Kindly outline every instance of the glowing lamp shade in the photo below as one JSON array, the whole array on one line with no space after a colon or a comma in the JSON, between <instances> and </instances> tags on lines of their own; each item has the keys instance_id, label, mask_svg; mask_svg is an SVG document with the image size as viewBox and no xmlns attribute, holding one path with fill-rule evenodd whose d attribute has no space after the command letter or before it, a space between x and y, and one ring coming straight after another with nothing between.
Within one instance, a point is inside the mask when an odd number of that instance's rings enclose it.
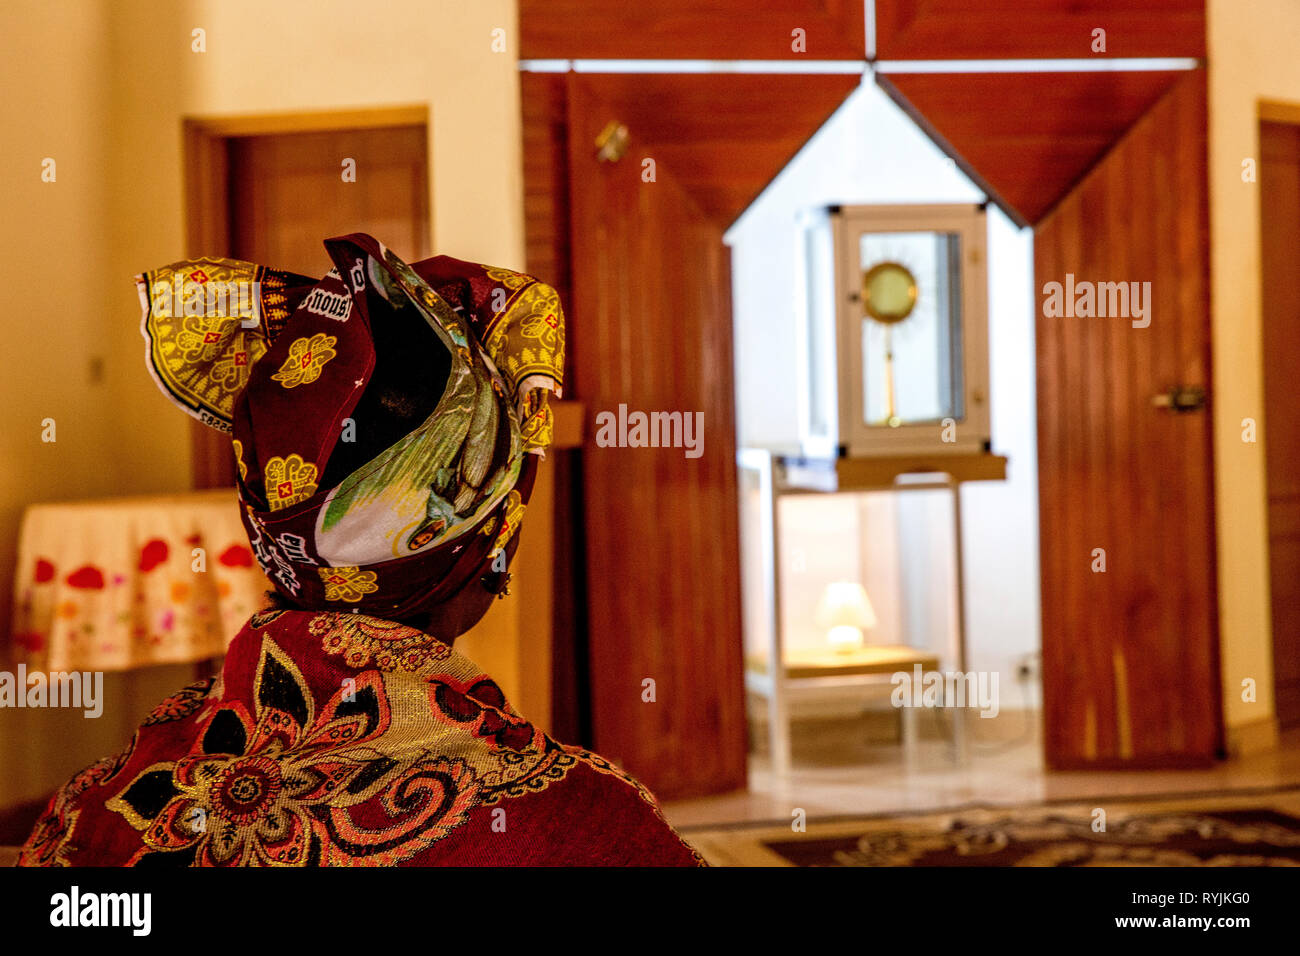
<instances>
[{"instance_id":1,"label":"glowing lamp shade","mask_svg":"<svg viewBox=\"0 0 1300 956\"><path fill-rule=\"evenodd\" d=\"M815 619L817 625L827 629L827 642L837 650L847 653L862 648L864 641L863 631L877 626L877 618L869 598L864 588L857 582L833 582L826 587L818 604Z\"/></svg>"}]
</instances>

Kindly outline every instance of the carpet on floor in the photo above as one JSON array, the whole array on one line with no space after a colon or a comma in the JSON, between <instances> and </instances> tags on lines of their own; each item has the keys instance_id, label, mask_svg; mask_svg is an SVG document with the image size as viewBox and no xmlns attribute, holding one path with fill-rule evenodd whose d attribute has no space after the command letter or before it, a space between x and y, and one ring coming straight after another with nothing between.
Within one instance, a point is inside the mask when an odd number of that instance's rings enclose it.
<instances>
[{"instance_id":1,"label":"carpet on floor","mask_svg":"<svg viewBox=\"0 0 1300 956\"><path fill-rule=\"evenodd\" d=\"M1300 866L1300 787L1207 794L1190 794L1082 800L1010 807L979 805L934 812L808 819L805 832L794 832L792 821L679 828L681 833L715 866Z\"/></svg>"}]
</instances>

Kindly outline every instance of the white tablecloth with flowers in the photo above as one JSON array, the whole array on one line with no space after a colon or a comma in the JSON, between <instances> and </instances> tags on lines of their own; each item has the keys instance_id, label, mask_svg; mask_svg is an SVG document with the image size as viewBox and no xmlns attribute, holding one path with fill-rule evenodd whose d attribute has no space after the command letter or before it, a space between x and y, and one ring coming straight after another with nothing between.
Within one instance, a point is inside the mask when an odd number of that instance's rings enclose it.
<instances>
[{"instance_id":1,"label":"white tablecloth with flowers","mask_svg":"<svg viewBox=\"0 0 1300 956\"><path fill-rule=\"evenodd\" d=\"M24 512L14 584L13 650L16 661L25 663L30 671L123 670L154 664L189 662L219 656L253 611L265 605L270 585L254 559L239 517L239 504L233 488L165 496L146 496L32 505Z\"/></svg>"}]
</instances>

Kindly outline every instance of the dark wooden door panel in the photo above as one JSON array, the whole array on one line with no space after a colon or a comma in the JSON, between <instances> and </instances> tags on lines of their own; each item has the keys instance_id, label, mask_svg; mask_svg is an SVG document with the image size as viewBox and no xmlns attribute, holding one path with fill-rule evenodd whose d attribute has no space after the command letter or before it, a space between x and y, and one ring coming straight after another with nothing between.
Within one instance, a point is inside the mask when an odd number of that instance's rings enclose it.
<instances>
[{"instance_id":1,"label":"dark wooden door panel","mask_svg":"<svg viewBox=\"0 0 1300 956\"><path fill-rule=\"evenodd\" d=\"M1300 725L1300 583L1300 430L1293 425L1300 417L1300 395L1295 386L1295 360L1300 351L1300 255L1300 125L1262 121L1260 128L1260 162L1263 335L1265 418L1264 448L1266 456L1275 703L1278 722L1282 728Z\"/></svg>"},{"instance_id":2,"label":"dark wooden door panel","mask_svg":"<svg viewBox=\"0 0 1300 956\"><path fill-rule=\"evenodd\" d=\"M630 148L638 162L647 157L666 167L706 215L727 227L750 205L860 83L860 77L851 75L810 75L716 74L684 76L675 74L606 74L586 76L587 83L600 91L608 119L617 119L631 130Z\"/></svg>"},{"instance_id":3,"label":"dark wooden door panel","mask_svg":"<svg viewBox=\"0 0 1300 956\"><path fill-rule=\"evenodd\" d=\"M583 455L590 668L594 746L647 783L660 796L685 796L741 787L745 784L745 721L742 683L729 259L719 223L707 216L681 185L667 162L658 163L655 182L643 182L640 157L632 153L614 164L596 161L594 140L613 114L600 95L599 80L569 75L569 140L573 292L568 317L575 342L574 379L589 416L619 409L704 414L703 456L687 459L683 449L598 447L590 420ZM647 679L654 682L654 702L644 700ZM683 86L709 78L681 77Z\"/></svg>"},{"instance_id":4,"label":"dark wooden door panel","mask_svg":"<svg viewBox=\"0 0 1300 956\"><path fill-rule=\"evenodd\" d=\"M1035 225L1182 75L1182 71L1143 71L1137 72L886 74L879 78L880 86L994 198L1015 221Z\"/></svg>"},{"instance_id":5,"label":"dark wooden door panel","mask_svg":"<svg viewBox=\"0 0 1300 956\"><path fill-rule=\"evenodd\" d=\"M237 137L228 140L232 256L312 276L323 275L332 265L321 243L325 237L361 231L376 236L407 262L429 256L427 129L421 126L324 131ZM355 162L355 182L343 179L345 159Z\"/></svg>"},{"instance_id":6,"label":"dark wooden door panel","mask_svg":"<svg viewBox=\"0 0 1300 956\"><path fill-rule=\"evenodd\" d=\"M1205 81L1200 70L1183 77L1038 226L1034 245L1037 300L1039 463L1046 758L1053 767L1100 765L1140 766L1208 762L1221 748L1221 729L1210 418L1207 410L1177 413L1153 405L1152 397L1174 385L1210 386ZM1042 310L1044 284L1067 279L1095 282L1150 282L1150 326L1136 329L1129 318L1046 317ZM1094 549L1105 550L1105 573L1093 571Z\"/></svg>"}]
</instances>

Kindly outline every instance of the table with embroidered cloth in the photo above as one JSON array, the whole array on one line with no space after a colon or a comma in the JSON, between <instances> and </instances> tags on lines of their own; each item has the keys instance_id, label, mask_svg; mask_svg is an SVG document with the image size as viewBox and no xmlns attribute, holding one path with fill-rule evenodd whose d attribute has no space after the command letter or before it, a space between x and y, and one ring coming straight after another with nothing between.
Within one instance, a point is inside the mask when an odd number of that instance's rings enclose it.
<instances>
[{"instance_id":1,"label":"table with embroidered cloth","mask_svg":"<svg viewBox=\"0 0 1300 956\"><path fill-rule=\"evenodd\" d=\"M253 556L241 521L235 489L219 489L164 496L143 496L32 505L24 512L14 585L13 658L35 671L117 671L158 664L193 662L219 656L254 611L266 604L265 592L271 587Z\"/></svg>"}]
</instances>

